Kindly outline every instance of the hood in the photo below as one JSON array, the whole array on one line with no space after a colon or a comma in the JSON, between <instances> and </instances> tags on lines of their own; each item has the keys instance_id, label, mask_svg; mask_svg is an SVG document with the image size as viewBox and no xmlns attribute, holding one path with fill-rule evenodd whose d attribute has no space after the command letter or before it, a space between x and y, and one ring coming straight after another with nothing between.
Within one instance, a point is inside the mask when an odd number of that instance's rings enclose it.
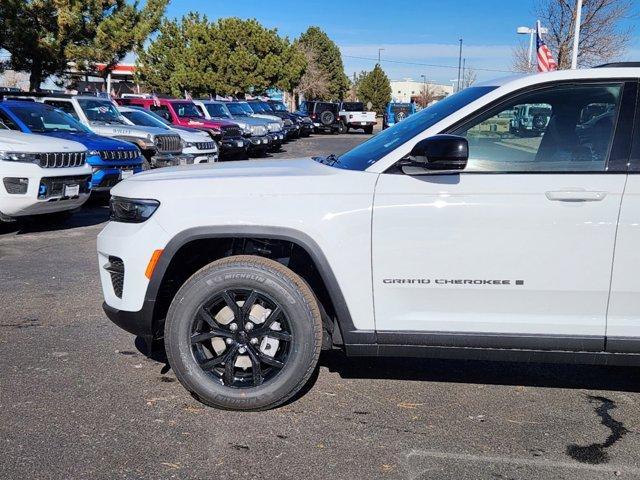
<instances>
[{"instance_id":1,"label":"hood","mask_svg":"<svg viewBox=\"0 0 640 480\"><path fill-rule=\"evenodd\" d=\"M263 114L254 114L253 117L256 118L266 119L272 121L279 122L282 126L282 119L278 117L273 115Z\"/></svg>"},{"instance_id":2,"label":"hood","mask_svg":"<svg viewBox=\"0 0 640 480\"><path fill-rule=\"evenodd\" d=\"M97 135L93 133L54 132L45 134L47 135L45 136L76 141L82 144L90 150L116 150L125 151L136 150L133 144L126 142Z\"/></svg>"},{"instance_id":3,"label":"hood","mask_svg":"<svg viewBox=\"0 0 640 480\"><path fill-rule=\"evenodd\" d=\"M246 123L248 125L255 125L266 126L270 123L267 119L254 117L255 116L248 116L244 117L234 117L234 122L235 122L239 124L242 122Z\"/></svg>"},{"instance_id":4,"label":"hood","mask_svg":"<svg viewBox=\"0 0 640 480\"><path fill-rule=\"evenodd\" d=\"M112 191L112 195L134 198L149 198L164 201L170 201L176 198L195 198L217 196L233 197L242 196L285 195L306 195L313 193L330 192L336 187L336 177L372 175L364 172L345 170L324 165L309 158L294 160L273 160L222 162L210 164L191 165L183 167L169 167L138 174L115 186Z\"/></svg>"},{"instance_id":5,"label":"hood","mask_svg":"<svg viewBox=\"0 0 640 480\"><path fill-rule=\"evenodd\" d=\"M78 142L54 138L48 136L33 134L26 134L10 130L0 130L0 151L21 152L82 152L86 151L86 147Z\"/></svg>"},{"instance_id":6,"label":"hood","mask_svg":"<svg viewBox=\"0 0 640 480\"><path fill-rule=\"evenodd\" d=\"M191 127L195 129L211 128L218 129L225 126L231 126L235 127L237 124L226 120L210 119L195 119L180 117L180 121L184 122L181 126Z\"/></svg>"},{"instance_id":7,"label":"hood","mask_svg":"<svg viewBox=\"0 0 640 480\"><path fill-rule=\"evenodd\" d=\"M92 123L89 127L99 135L110 136L126 136L140 138L145 138L149 136L164 135L172 133L162 128L138 126L122 124L112 124Z\"/></svg>"},{"instance_id":8,"label":"hood","mask_svg":"<svg viewBox=\"0 0 640 480\"><path fill-rule=\"evenodd\" d=\"M175 129L174 133L179 134L182 139L186 142L192 143L199 142L207 142L212 141L211 136L206 132L201 130L187 129Z\"/></svg>"}]
</instances>

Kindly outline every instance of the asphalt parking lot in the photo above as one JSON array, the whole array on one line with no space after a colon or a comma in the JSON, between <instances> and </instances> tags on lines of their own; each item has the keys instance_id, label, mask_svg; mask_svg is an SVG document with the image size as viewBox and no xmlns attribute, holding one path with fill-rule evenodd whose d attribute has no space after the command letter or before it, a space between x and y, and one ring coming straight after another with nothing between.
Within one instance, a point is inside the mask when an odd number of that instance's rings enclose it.
<instances>
[{"instance_id":1,"label":"asphalt parking lot","mask_svg":"<svg viewBox=\"0 0 640 480\"><path fill-rule=\"evenodd\" d=\"M324 354L314 383L300 398L276 410L260 413L223 412L202 406L187 394L160 358L150 359L140 353L133 338L113 325L100 310L102 301L95 255L95 239L107 218L106 206L93 202L62 226L12 225L0 227L0 479L153 479L258 478L262 479L391 478L434 479L577 479L640 478L640 369L626 368L397 359L348 359L336 351ZM345 151L368 137L361 134L315 136L288 145L276 157L288 158Z\"/></svg>"}]
</instances>

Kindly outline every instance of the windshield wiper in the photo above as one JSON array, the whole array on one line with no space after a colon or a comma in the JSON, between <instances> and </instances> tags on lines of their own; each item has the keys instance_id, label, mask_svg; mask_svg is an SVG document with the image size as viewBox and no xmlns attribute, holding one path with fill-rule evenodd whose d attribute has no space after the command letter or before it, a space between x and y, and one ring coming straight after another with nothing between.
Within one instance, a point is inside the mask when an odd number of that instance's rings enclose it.
<instances>
[{"instance_id":1,"label":"windshield wiper","mask_svg":"<svg viewBox=\"0 0 640 480\"><path fill-rule=\"evenodd\" d=\"M315 160L325 165L332 166L339 162L339 160L338 156L334 154L331 154L325 157L314 157L314 161Z\"/></svg>"}]
</instances>

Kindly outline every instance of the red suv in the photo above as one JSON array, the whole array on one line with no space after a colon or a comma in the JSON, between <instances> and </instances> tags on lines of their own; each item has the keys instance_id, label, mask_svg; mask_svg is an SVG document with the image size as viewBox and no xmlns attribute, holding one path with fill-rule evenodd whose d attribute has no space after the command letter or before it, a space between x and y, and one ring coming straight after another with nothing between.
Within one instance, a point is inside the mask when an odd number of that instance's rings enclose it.
<instances>
[{"instance_id":1,"label":"red suv","mask_svg":"<svg viewBox=\"0 0 640 480\"><path fill-rule=\"evenodd\" d=\"M206 131L219 143L221 156L246 156L250 143L249 139L244 137L242 129L235 123L223 120L206 119L192 101L184 99L127 98L118 100L119 104L140 106L157 114L173 125L179 127L186 127Z\"/></svg>"}]
</instances>

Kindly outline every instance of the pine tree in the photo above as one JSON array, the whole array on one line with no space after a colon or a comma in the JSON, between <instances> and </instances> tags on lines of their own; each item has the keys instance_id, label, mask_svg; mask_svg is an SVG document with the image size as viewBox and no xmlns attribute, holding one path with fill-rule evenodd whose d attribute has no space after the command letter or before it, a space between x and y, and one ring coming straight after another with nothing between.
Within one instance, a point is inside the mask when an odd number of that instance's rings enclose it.
<instances>
[{"instance_id":1,"label":"pine tree","mask_svg":"<svg viewBox=\"0 0 640 480\"><path fill-rule=\"evenodd\" d=\"M12 70L30 72L30 90L38 90L42 82L50 75L60 75L68 69L68 61L79 61L83 66L99 60L113 66L130 50L143 42L154 29L163 13L168 0L150 0L139 10L136 3L132 4L124 0L1 0L0 5L0 48L6 49L12 56L7 64Z\"/></svg>"},{"instance_id":2,"label":"pine tree","mask_svg":"<svg viewBox=\"0 0 640 480\"><path fill-rule=\"evenodd\" d=\"M290 92L297 85L306 67L306 59L286 38L280 37L275 29L267 29L255 20L244 20L237 18L225 18L212 23L196 14L189 14L180 21L164 21L157 38L138 57L138 78L159 93L169 92L180 96L185 89L198 96L213 94L242 96L247 93L260 94L274 86Z\"/></svg>"},{"instance_id":3,"label":"pine tree","mask_svg":"<svg viewBox=\"0 0 640 480\"><path fill-rule=\"evenodd\" d=\"M373 111L379 112L383 112L387 103L391 100L391 96L392 92L390 82L387 76L378 63L373 70L361 76L358 86L358 94L359 100L366 104L371 102Z\"/></svg>"},{"instance_id":4,"label":"pine tree","mask_svg":"<svg viewBox=\"0 0 640 480\"><path fill-rule=\"evenodd\" d=\"M326 100L342 100L344 97L349 87L349 80L345 73L341 53L337 45L329 38L327 34L318 27L311 27L299 37L298 41L303 47L310 50L317 62L319 68L328 79L327 94L317 99Z\"/></svg>"}]
</instances>

